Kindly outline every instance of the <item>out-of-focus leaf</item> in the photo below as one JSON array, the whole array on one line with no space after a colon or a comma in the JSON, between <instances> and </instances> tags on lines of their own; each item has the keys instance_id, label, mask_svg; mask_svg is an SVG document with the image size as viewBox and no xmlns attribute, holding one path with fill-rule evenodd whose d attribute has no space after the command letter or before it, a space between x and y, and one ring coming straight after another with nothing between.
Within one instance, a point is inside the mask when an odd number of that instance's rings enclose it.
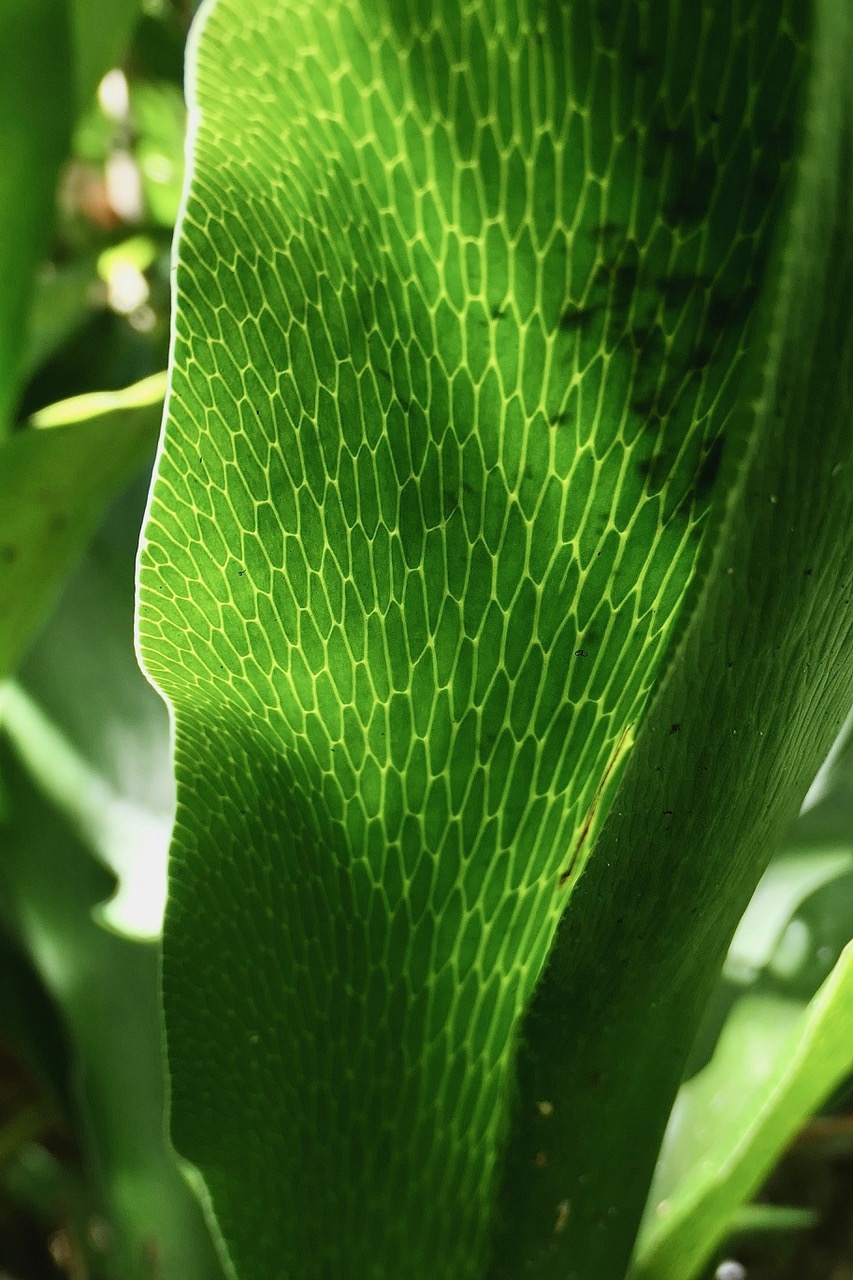
<instances>
[{"instance_id":1,"label":"out-of-focus leaf","mask_svg":"<svg viewBox=\"0 0 853 1280\"><path fill-rule=\"evenodd\" d=\"M30 773L44 794L61 810L72 828L119 878L117 893L97 914L101 920L130 937L159 937L166 886L165 860L175 807L168 720L165 706L139 671L133 648L133 573L138 531L144 507L147 471L118 499L81 562L64 587L58 603L20 668L21 687L8 685L0 701L0 717Z\"/></svg>"},{"instance_id":2,"label":"out-of-focus leaf","mask_svg":"<svg viewBox=\"0 0 853 1280\"><path fill-rule=\"evenodd\" d=\"M97 303L98 281L95 259L84 256L58 268L46 263L36 278L31 303L27 336L27 344L22 363L22 379L27 380L45 360L51 357L76 330L83 325Z\"/></svg>"},{"instance_id":3,"label":"out-of-focus leaf","mask_svg":"<svg viewBox=\"0 0 853 1280\"><path fill-rule=\"evenodd\" d=\"M0 49L4 65L0 80L0 441L11 425L17 403L26 342L26 323L36 269L47 250L53 221L55 189L59 168L67 150L74 113L69 18L65 0L0 0Z\"/></svg>"},{"instance_id":4,"label":"out-of-focus leaf","mask_svg":"<svg viewBox=\"0 0 853 1280\"><path fill-rule=\"evenodd\" d=\"M83 396L50 407L36 415L29 426L0 445L0 680L14 670L31 636L54 600L59 585L77 560L111 498L155 447L164 390L164 375L156 375L124 391Z\"/></svg>"},{"instance_id":5,"label":"out-of-focus leaf","mask_svg":"<svg viewBox=\"0 0 853 1280\"><path fill-rule=\"evenodd\" d=\"M113 791L155 812L171 812L174 804L174 781L171 767L167 708L139 670L133 646L134 566L151 469L147 465L115 500L80 563L63 587L58 603L22 663L19 674L20 684L90 769L98 773Z\"/></svg>"},{"instance_id":6,"label":"out-of-focus leaf","mask_svg":"<svg viewBox=\"0 0 853 1280\"><path fill-rule=\"evenodd\" d=\"M800 906L817 890L853 870L853 814L851 814L851 829L848 847L786 854L775 860L764 874L737 928L728 953L725 969L726 975L740 982L753 981L759 971L768 966L790 922Z\"/></svg>"},{"instance_id":7,"label":"out-of-focus leaf","mask_svg":"<svg viewBox=\"0 0 853 1280\"><path fill-rule=\"evenodd\" d=\"M731 1228L740 1206L756 1191L799 1128L853 1068L853 946L849 944L833 972L807 1009L762 997L748 997L738 1004L725 1028L712 1063L684 1087L676 1105L651 1202L652 1207L639 1240L633 1271L634 1280L693 1280ZM680 1146L687 1156L683 1166L679 1160Z\"/></svg>"},{"instance_id":8,"label":"out-of-focus leaf","mask_svg":"<svg viewBox=\"0 0 853 1280\"><path fill-rule=\"evenodd\" d=\"M8 683L0 692L0 724L14 744L16 752L43 793L63 813L72 829L118 878L118 890L98 912L99 920L129 937L154 939L160 936L166 893L166 859L173 815L170 811L156 812L117 792L100 773L91 767L37 705L16 684Z\"/></svg>"},{"instance_id":9,"label":"out-of-focus leaf","mask_svg":"<svg viewBox=\"0 0 853 1280\"><path fill-rule=\"evenodd\" d=\"M733 1237L741 1237L749 1235L773 1234L806 1230L814 1226L818 1219L818 1215L814 1210L800 1207L765 1203L752 1203L741 1207L736 1213L730 1225L730 1230Z\"/></svg>"},{"instance_id":10,"label":"out-of-focus leaf","mask_svg":"<svg viewBox=\"0 0 853 1280\"><path fill-rule=\"evenodd\" d=\"M853 706L850 711L835 742L807 794L801 812L802 816L826 801L830 795L837 792L840 787L853 785Z\"/></svg>"},{"instance_id":11,"label":"out-of-focus leaf","mask_svg":"<svg viewBox=\"0 0 853 1280\"><path fill-rule=\"evenodd\" d=\"M218 1280L221 1271L197 1202L180 1172L166 1140L164 1123L165 1075L158 996L159 957L156 945L131 942L109 933L93 920L92 911L112 891L112 879L93 859L50 804L37 792L4 741L0 746L0 766L8 798L8 811L0 829L0 910L6 925L27 953L64 1014L75 1064L74 1085L89 1176L96 1194L95 1207L108 1225L109 1273L125 1280Z\"/></svg>"},{"instance_id":12,"label":"out-of-focus leaf","mask_svg":"<svg viewBox=\"0 0 853 1280\"><path fill-rule=\"evenodd\" d=\"M761 879L732 939L717 994L706 1016L694 1053L702 1064L709 1059L729 1014L735 1026L757 1009L756 1039L772 1050L772 1036L764 1034L762 1014L784 1031L786 1009L804 1008L830 972L853 932L853 806L849 792L849 765L845 766L845 746L849 733L849 720L820 772L820 796L812 786L813 804L805 806L785 837L782 848ZM658 1162L649 1204L667 1200L670 1190L691 1177L706 1156L709 1136L716 1124L714 1098L707 1113L700 1111L708 1093L695 1084L693 1074L676 1099ZM796 1227L804 1225L796 1215L814 1218L813 1212L763 1204L743 1205L730 1229L735 1236L763 1223L768 1231L784 1228L786 1213ZM702 1080L714 1079L721 1100L739 1089L744 1067L739 1057L722 1049ZM744 985L760 996L771 993L776 999L748 1001L747 1010L739 1010ZM734 1074L729 1082L722 1077L727 1065ZM830 825L824 820L827 814L834 815Z\"/></svg>"},{"instance_id":13,"label":"out-of-focus leaf","mask_svg":"<svg viewBox=\"0 0 853 1280\"><path fill-rule=\"evenodd\" d=\"M8 1040L54 1101L68 1108L69 1100L68 1056L65 1035L55 1007L26 956L0 931L0 1033Z\"/></svg>"},{"instance_id":14,"label":"out-of-focus leaf","mask_svg":"<svg viewBox=\"0 0 853 1280\"><path fill-rule=\"evenodd\" d=\"M186 123L183 97L177 86L167 83L140 83L132 85L131 102L137 138L135 153L141 176L146 203L152 219L164 226L173 227L177 218L184 177L184 142Z\"/></svg>"},{"instance_id":15,"label":"out-of-focus leaf","mask_svg":"<svg viewBox=\"0 0 853 1280\"><path fill-rule=\"evenodd\" d=\"M79 1179L63 1164L38 1143L32 1142L23 1146L10 1166L4 1170L0 1181L5 1191L20 1204L33 1211L46 1228L55 1227L59 1217L71 1216L79 1228L79 1235L84 1238L88 1224L84 1191Z\"/></svg>"},{"instance_id":16,"label":"out-of-focus leaf","mask_svg":"<svg viewBox=\"0 0 853 1280\"><path fill-rule=\"evenodd\" d=\"M127 47L139 16L140 0L67 0L70 6L75 57L77 111L83 110L88 106L99 82L106 72L120 63Z\"/></svg>"}]
</instances>

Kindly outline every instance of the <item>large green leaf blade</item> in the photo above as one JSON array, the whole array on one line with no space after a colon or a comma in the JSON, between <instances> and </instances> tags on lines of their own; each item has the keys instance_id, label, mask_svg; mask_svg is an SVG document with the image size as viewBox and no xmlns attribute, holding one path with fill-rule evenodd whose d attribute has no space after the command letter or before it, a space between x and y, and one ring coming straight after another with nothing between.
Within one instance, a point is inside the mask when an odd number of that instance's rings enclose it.
<instances>
[{"instance_id":1,"label":"large green leaf blade","mask_svg":"<svg viewBox=\"0 0 853 1280\"><path fill-rule=\"evenodd\" d=\"M732 419L778 203L801 61L790 27L770 23L760 98L741 93L757 39L751 26L731 40L709 11L691 59L664 41L664 6L518 5L419 14L402 6L218 1L194 34L194 164L178 246L176 328L168 420L141 558L139 633L146 669L174 706L179 805L163 968L176 1145L202 1171L238 1270L248 1275L313 1274L470 1276L480 1273L511 1078L514 1029L602 819L700 567L710 501L735 479L747 439ZM693 6L677 6L678 30L689 36Z\"/></svg>"},{"instance_id":2,"label":"large green leaf blade","mask_svg":"<svg viewBox=\"0 0 853 1280\"><path fill-rule=\"evenodd\" d=\"M519 1100L505 1187L506 1229L495 1259L494 1275L564 1278L567 1271L612 1280L624 1276L664 1129L699 1022L738 921L768 860L794 817L849 708L853 674L850 579L853 485L850 425L853 420L853 319L848 302L853 282L853 93L847 67L853 52L853 17L848 7L823 0L815 4L808 95L790 219L779 249L779 271L768 322L769 348L757 397L752 455L730 503L729 518L699 605L660 695L643 727L600 841L563 921L548 969L525 1020ZM549 1101L547 1120L536 1105ZM558 1220L557 1205L571 1207Z\"/></svg>"}]
</instances>

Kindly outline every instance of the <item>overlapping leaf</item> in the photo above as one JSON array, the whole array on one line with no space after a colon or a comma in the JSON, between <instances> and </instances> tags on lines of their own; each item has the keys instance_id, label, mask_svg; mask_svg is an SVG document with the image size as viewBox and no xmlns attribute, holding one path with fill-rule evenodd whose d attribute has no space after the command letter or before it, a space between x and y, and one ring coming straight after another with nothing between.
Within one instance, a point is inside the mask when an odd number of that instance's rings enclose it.
<instances>
[{"instance_id":1,"label":"overlapping leaf","mask_svg":"<svg viewBox=\"0 0 853 1280\"><path fill-rule=\"evenodd\" d=\"M848 302L853 283L853 93L848 69L853 50L853 16L848 6L817 0L809 46L809 84L792 184L792 207L781 239L766 321L768 344L753 398L746 394L741 409L752 418L750 458L732 496L723 536L685 640L640 734L594 857L564 917L549 969L526 1016L517 1120L505 1186L506 1230L495 1258L495 1273L564 1280L566 1273L612 1280L624 1275L664 1128L703 1009L720 971L729 942L764 867L790 825L850 706L853 683L853 629L850 609L853 514L853 317ZM569 1204L556 1232L558 1204ZM549 1101L547 1120L536 1104Z\"/></svg>"}]
</instances>

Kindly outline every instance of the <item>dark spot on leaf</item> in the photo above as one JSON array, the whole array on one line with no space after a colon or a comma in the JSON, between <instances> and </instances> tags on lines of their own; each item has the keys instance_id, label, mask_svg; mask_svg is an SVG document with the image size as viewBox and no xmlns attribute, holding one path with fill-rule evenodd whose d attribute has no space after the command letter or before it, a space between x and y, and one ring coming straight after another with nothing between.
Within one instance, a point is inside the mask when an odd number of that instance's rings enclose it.
<instances>
[{"instance_id":1,"label":"dark spot on leaf","mask_svg":"<svg viewBox=\"0 0 853 1280\"><path fill-rule=\"evenodd\" d=\"M569 422L570 418L568 413L563 412L552 416L548 419L551 426L559 426L564 425Z\"/></svg>"},{"instance_id":2,"label":"dark spot on leaf","mask_svg":"<svg viewBox=\"0 0 853 1280\"><path fill-rule=\"evenodd\" d=\"M708 118L711 123L715 124L719 124L722 118L720 114L713 110L708 110Z\"/></svg>"},{"instance_id":3,"label":"dark spot on leaf","mask_svg":"<svg viewBox=\"0 0 853 1280\"><path fill-rule=\"evenodd\" d=\"M377 366L377 372L384 378L389 382L393 381L392 380L390 372L382 366Z\"/></svg>"},{"instance_id":4,"label":"dark spot on leaf","mask_svg":"<svg viewBox=\"0 0 853 1280\"><path fill-rule=\"evenodd\" d=\"M17 559L18 553L18 549L11 544L5 544L0 547L0 561L5 564L12 564Z\"/></svg>"},{"instance_id":5,"label":"dark spot on leaf","mask_svg":"<svg viewBox=\"0 0 853 1280\"><path fill-rule=\"evenodd\" d=\"M675 178L665 210L668 222L673 226L694 226L705 218L712 200L718 177L718 168L713 156L708 152L698 154L693 163L685 167L680 177Z\"/></svg>"},{"instance_id":6,"label":"dark spot on leaf","mask_svg":"<svg viewBox=\"0 0 853 1280\"><path fill-rule=\"evenodd\" d=\"M743 319L750 311L757 297L757 287L753 285L748 285L735 294L714 294L709 301L708 310L708 318L713 327L719 329L724 329L732 323Z\"/></svg>"},{"instance_id":7,"label":"dark spot on leaf","mask_svg":"<svg viewBox=\"0 0 853 1280\"><path fill-rule=\"evenodd\" d=\"M492 319L496 320L503 319L507 313L506 309L499 306L493 306L490 313Z\"/></svg>"},{"instance_id":8,"label":"dark spot on leaf","mask_svg":"<svg viewBox=\"0 0 853 1280\"><path fill-rule=\"evenodd\" d=\"M590 233L591 237L596 240L609 241L623 230L619 223L613 222L605 222L593 228Z\"/></svg>"},{"instance_id":9,"label":"dark spot on leaf","mask_svg":"<svg viewBox=\"0 0 853 1280\"><path fill-rule=\"evenodd\" d=\"M612 291L614 303L620 309L626 309L631 302L634 294L640 283L640 268L637 262L627 262L619 264L604 264L597 270L594 289Z\"/></svg>"},{"instance_id":10,"label":"dark spot on leaf","mask_svg":"<svg viewBox=\"0 0 853 1280\"><path fill-rule=\"evenodd\" d=\"M695 347L691 354L689 363L692 370L700 372L706 368L710 362L713 353L712 348L708 345L699 344Z\"/></svg>"},{"instance_id":11,"label":"dark spot on leaf","mask_svg":"<svg viewBox=\"0 0 853 1280\"><path fill-rule=\"evenodd\" d=\"M694 489L697 497L701 499L707 498L713 489L718 477L724 454L725 444L725 439L724 435L719 435L712 444L703 458L695 478Z\"/></svg>"},{"instance_id":12,"label":"dark spot on leaf","mask_svg":"<svg viewBox=\"0 0 853 1280\"><path fill-rule=\"evenodd\" d=\"M669 735L677 734L680 730L681 726L680 722L676 722L670 725Z\"/></svg>"},{"instance_id":13,"label":"dark spot on leaf","mask_svg":"<svg viewBox=\"0 0 853 1280\"><path fill-rule=\"evenodd\" d=\"M673 459L669 453L659 452L638 462L638 470L645 480L647 492L651 495L658 493L671 477L673 465Z\"/></svg>"},{"instance_id":14,"label":"dark spot on leaf","mask_svg":"<svg viewBox=\"0 0 853 1280\"><path fill-rule=\"evenodd\" d=\"M654 393L633 398L630 403L630 408L648 423L654 421L655 425L659 419L658 402L657 397Z\"/></svg>"},{"instance_id":15,"label":"dark spot on leaf","mask_svg":"<svg viewBox=\"0 0 853 1280\"><path fill-rule=\"evenodd\" d=\"M583 649L578 649L574 652L576 657L582 658L587 656L587 650Z\"/></svg>"},{"instance_id":16,"label":"dark spot on leaf","mask_svg":"<svg viewBox=\"0 0 853 1280\"><path fill-rule=\"evenodd\" d=\"M705 274L694 275L686 274L674 274L660 277L655 282L664 298L665 304L669 306L681 306L697 291L706 289L711 284L711 277Z\"/></svg>"},{"instance_id":17,"label":"dark spot on leaf","mask_svg":"<svg viewBox=\"0 0 853 1280\"><path fill-rule=\"evenodd\" d=\"M567 309L560 317L559 328L565 331L573 331L587 326L592 319L598 314L599 308L594 306Z\"/></svg>"}]
</instances>

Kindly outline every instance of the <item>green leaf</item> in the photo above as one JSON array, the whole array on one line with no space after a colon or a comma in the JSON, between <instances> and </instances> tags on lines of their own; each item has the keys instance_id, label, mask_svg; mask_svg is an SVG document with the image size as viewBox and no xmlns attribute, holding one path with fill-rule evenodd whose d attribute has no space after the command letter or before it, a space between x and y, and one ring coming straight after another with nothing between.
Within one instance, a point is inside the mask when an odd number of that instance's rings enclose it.
<instances>
[{"instance_id":1,"label":"green leaf","mask_svg":"<svg viewBox=\"0 0 853 1280\"><path fill-rule=\"evenodd\" d=\"M118 878L116 894L96 912L98 919L125 936L151 939L160 937L166 884L166 855L175 809L167 710L138 668L132 642L133 568L148 479L147 467L116 503L73 574L65 584L59 602L21 666L18 685L8 685L0 694L0 719L20 759L43 794L62 812L68 825Z\"/></svg>"},{"instance_id":2,"label":"green leaf","mask_svg":"<svg viewBox=\"0 0 853 1280\"><path fill-rule=\"evenodd\" d=\"M87 107L101 79L108 70L120 64L128 45L140 12L140 0L68 0L71 16L71 25L74 45L76 81L75 87L78 112Z\"/></svg>"},{"instance_id":3,"label":"green leaf","mask_svg":"<svg viewBox=\"0 0 853 1280\"><path fill-rule=\"evenodd\" d=\"M813 1209L765 1203L754 1203L745 1206L738 1210L731 1225L732 1233L735 1237L754 1236L769 1234L775 1236L785 1233L807 1230L814 1227L817 1223L819 1216Z\"/></svg>"},{"instance_id":4,"label":"green leaf","mask_svg":"<svg viewBox=\"0 0 853 1280\"><path fill-rule=\"evenodd\" d=\"M51 1103L68 1108L68 1059L64 1033L56 1009L26 957L0 931L0 971L4 977L0 989L0 1033L5 1041L12 1044L16 1053L31 1072Z\"/></svg>"},{"instance_id":5,"label":"green leaf","mask_svg":"<svg viewBox=\"0 0 853 1280\"><path fill-rule=\"evenodd\" d=\"M756 342L754 312L779 214L805 64L801 6L786 24L772 3L751 28L726 4L696 21L694 5L519 4L471 7L221 0L208 6L191 45L193 168L178 245L176 330L167 428L141 557L139 631L145 667L174 707L179 808L163 964L175 1142L203 1174L239 1273L264 1279L286 1273L465 1277L483 1274L518 1026L657 684L709 562L731 485L743 483L756 420L742 405Z\"/></svg>"},{"instance_id":6,"label":"green leaf","mask_svg":"<svg viewBox=\"0 0 853 1280\"><path fill-rule=\"evenodd\" d=\"M69 1083L76 1129L82 1143L89 1209L105 1221L106 1275L135 1280L221 1280L221 1270L199 1207L165 1136L165 1067L159 1004L159 947L118 936L116 925L128 926L128 910L138 915L152 889L162 894L164 842L172 800L168 720L161 701L137 668L132 643L134 559L148 476L144 476L115 504L20 668L20 688L5 687L5 733L0 736L0 775L6 799L0 833L0 920L39 974L62 1014L74 1068ZM30 1199L36 1191L27 1161L9 1174L11 1190ZM99 861L121 867L123 895L108 904L109 931L100 923L115 880ZM105 814L75 782L80 777L109 801ZM147 816L148 841L138 838L140 815ZM153 933L156 910L143 931Z\"/></svg>"},{"instance_id":7,"label":"green leaf","mask_svg":"<svg viewBox=\"0 0 853 1280\"><path fill-rule=\"evenodd\" d=\"M726 972L729 977L744 982L752 980L758 972L770 964L797 910L805 900L819 889L853 870L853 825L847 847L785 854L774 861L762 877L733 937L726 961Z\"/></svg>"},{"instance_id":8,"label":"green leaf","mask_svg":"<svg viewBox=\"0 0 853 1280\"><path fill-rule=\"evenodd\" d=\"M221 1273L199 1209L167 1145L164 1130L165 1087L158 999L158 947L120 939L92 920L92 909L109 893L112 881L28 780L5 741L0 741L0 767L11 810L0 828L0 880L3 922L29 956L62 1012L68 1028L75 1069L73 1087L95 1209L108 1225L108 1273L129 1280L151 1280L152 1274L196 1280L219 1280Z\"/></svg>"},{"instance_id":9,"label":"green leaf","mask_svg":"<svg viewBox=\"0 0 853 1280\"><path fill-rule=\"evenodd\" d=\"M851 943L807 1010L769 998L751 997L740 1002L726 1027L712 1063L684 1087L670 1128L670 1146L681 1145L688 1154L688 1163L679 1177L677 1158L662 1161L670 1182L653 1189L652 1211L640 1237L632 1275L638 1280L694 1280L728 1232L740 1206L758 1189L792 1137L853 1068L853 947Z\"/></svg>"},{"instance_id":10,"label":"green leaf","mask_svg":"<svg viewBox=\"0 0 853 1280\"><path fill-rule=\"evenodd\" d=\"M73 113L68 15L64 0L0 0L0 42L5 70L0 79L0 311L0 440L5 436L15 413L26 338L26 321L36 267L47 249L52 228L56 179L69 142Z\"/></svg>"},{"instance_id":11,"label":"green leaf","mask_svg":"<svg viewBox=\"0 0 853 1280\"><path fill-rule=\"evenodd\" d=\"M743 412L751 420L748 462L731 496L722 540L680 649L629 760L615 805L561 927L550 965L524 1022L516 1119L503 1195L507 1228L500 1240L495 1275L623 1277L652 1174L657 1150L703 1010L717 979L731 936L764 868L791 822L850 705L853 670L849 568L853 554L853 466L849 438L853 398L853 320L848 301L853 284L853 89L847 69L853 53L853 15L847 6L817 0L809 46L809 87L787 225L776 256L775 287L767 294L767 356L754 402L747 386L741 391ZM548 1101L547 1119L536 1105Z\"/></svg>"},{"instance_id":12,"label":"green leaf","mask_svg":"<svg viewBox=\"0 0 853 1280\"><path fill-rule=\"evenodd\" d=\"M52 263L44 264L34 282L30 303L27 343L22 359L21 374L23 383L32 377L43 363L50 359L75 332L79 330L92 314L97 283L96 260L90 256L82 256L56 268Z\"/></svg>"},{"instance_id":13,"label":"green leaf","mask_svg":"<svg viewBox=\"0 0 853 1280\"><path fill-rule=\"evenodd\" d=\"M647 1207L643 1239L664 1228L672 1204L681 1203L682 1188L694 1188L717 1177L708 1151L712 1146L719 1157L736 1158L738 1121L751 1107L758 1112L755 1093L764 1087L769 1070L783 1061L791 1025L826 980L853 931L853 812L849 804L849 760L845 764L849 722L818 775L824 777L818 809L801 812L757 887L733 937L710 1018L707 1014L693 1056L706 1063L717 1045L715 1058L698 1079L693 1074L676 1098L658 1160ZM765 1204L751 1204L738 1209L731 1233L784 1230L787 1214L796 1228L815 1213ZM748 1102L742 1106L744 1078L753 1080ZM654 1220L655 1206L664 1203L665 1222ZM751 989L746 1001L738 998L746 983ZM833 825L827 826L826 814L834 815Z\"/></svg>"},{"instance_id":14,"label":"green leaf","mask_svg":"<svg viewBox=\"0 0 853 1280\"><path fill-rule=\"evenodd\" d=\"M178 87L167 82L159 83L140 82L133 85L131 92L131 107L138 138L135 150L147 206L153 221L172 229L178 216L184 176L184 148L186 128L186 114L182 95Z\"/></svg>"},{"instance_id":15,"label":"green leaf","mask_svg":"<svg viewBox=\"0 0 853 1280\"><path fill-rule=\"evenodd\" d=\"M31 425L0 445L0 680L14 670L32 635L51 605L62 581L78 559L111 498L154 449L164 388L164 376L156 375L120 392L85 395L44 409L32 419Z\"/></svg>"}]
</instances>

